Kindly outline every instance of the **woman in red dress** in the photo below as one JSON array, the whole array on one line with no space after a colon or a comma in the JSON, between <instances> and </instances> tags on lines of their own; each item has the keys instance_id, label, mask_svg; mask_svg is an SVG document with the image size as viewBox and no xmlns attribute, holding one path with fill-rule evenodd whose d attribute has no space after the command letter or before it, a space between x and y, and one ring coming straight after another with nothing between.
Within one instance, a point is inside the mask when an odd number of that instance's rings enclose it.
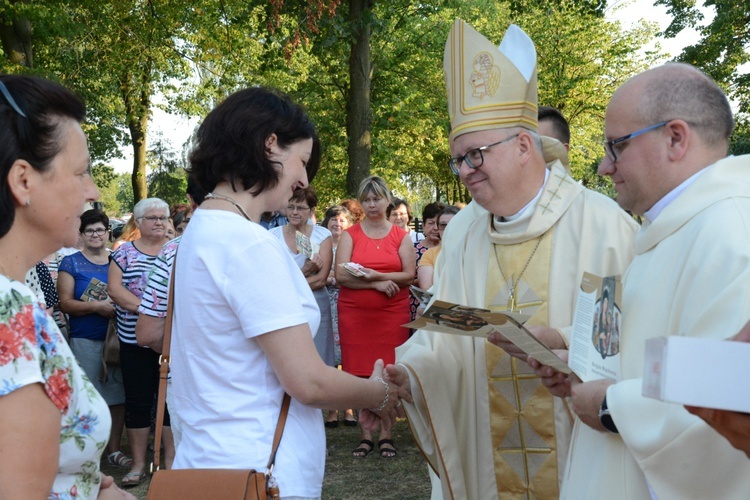
<instances>
[{"instance_id":1,"label":"woman in red dress","mask_svg":"<svg viewBox=\"0 0 750 500\"><path fill-rule=\"evenodd\" d=\"M358 198L365 213L365 219L350 228L341 235L336 254L335 277L340 286L338 307L340 340L343 370L358 376L369 377L374 360L382 358L386 364L395 362L395 348L408 339L408 329L400 326L410 321L409 304L409 287L415 274L416 262L412 241L407 233L387 220L386 211L391 199L391 194L383 179L374 176L366 179L359 185ZM397 454L391 438L391 429L381 429L378 445L382 457L393 457ZM366 457L374 448L371 432L362 428L360 445L352 452L355 457ZM348 261L362 265L361 276L356 276L340 266Z\"/></svg>"}]
</instances>

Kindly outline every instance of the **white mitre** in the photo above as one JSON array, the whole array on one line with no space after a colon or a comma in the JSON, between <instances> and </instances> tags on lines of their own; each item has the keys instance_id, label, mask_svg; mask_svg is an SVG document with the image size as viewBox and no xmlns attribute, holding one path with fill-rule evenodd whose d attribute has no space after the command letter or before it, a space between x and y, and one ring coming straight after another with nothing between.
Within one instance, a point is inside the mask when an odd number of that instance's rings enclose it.
<instances>
[{"instance_id":1,"label":"white mitre","mask_svg":"<svg viewBox=\"0 0 750 500\"><path fill-rule=\"evenodd\" d=\"M523 127L534 131L538 131L536 52L532 40L516 25L511 24L498 48L461 19L456 19L447 39L444 56L444 67L451 127L450 140L468 132L500 128Z\"/></svg>"}]
</instances>

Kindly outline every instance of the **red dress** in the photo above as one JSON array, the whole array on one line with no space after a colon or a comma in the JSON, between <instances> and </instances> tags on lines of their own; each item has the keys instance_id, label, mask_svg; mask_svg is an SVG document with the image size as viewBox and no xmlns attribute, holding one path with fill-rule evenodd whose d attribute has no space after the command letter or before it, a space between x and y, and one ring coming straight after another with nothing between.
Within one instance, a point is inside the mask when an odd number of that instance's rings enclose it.
<instances>
[{"instance_id":1,"label":"red dress","mask_svg":"<svg viewBox=\"0 0 750 500\"><path fill-rule=\"evenodd\" d=\"M341 286L338 300L339 330L343 370L354 375L363 376L371 376L375 360L382 359L387 364L395 362L395 348L405 342L408 338L409 329L400 326L410 321L409 300L410 294L408 288L403 288L393 298L388 298L386 294L373 289L356 290ZM394 225L386 238L373 242L363 231L358 223L347 230L353 241L351 261L377 271L386 273L402 271L402 263L398 251L406 232Z\"/></svg>"}]
</instances>

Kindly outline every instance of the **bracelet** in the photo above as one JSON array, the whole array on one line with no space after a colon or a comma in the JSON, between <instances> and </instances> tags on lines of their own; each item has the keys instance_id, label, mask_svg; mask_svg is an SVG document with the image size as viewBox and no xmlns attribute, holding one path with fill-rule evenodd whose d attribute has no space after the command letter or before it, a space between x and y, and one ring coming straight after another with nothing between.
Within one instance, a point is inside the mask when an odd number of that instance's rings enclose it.
<instances>
[{"instance_id":1,"label":"bracelet","mask_svg":"<svg viewBox=\"0 0 750 500\"><path fill-rule=\"evenodd\" d=\"M378 381L384 385L386 392L385 397L382 403L376 408L370 408L369 410L373 412L379 412L383 410L387 405L389 401L389 384L380 377L375 377L374 380Z\"/></svg>"}]
</instances>

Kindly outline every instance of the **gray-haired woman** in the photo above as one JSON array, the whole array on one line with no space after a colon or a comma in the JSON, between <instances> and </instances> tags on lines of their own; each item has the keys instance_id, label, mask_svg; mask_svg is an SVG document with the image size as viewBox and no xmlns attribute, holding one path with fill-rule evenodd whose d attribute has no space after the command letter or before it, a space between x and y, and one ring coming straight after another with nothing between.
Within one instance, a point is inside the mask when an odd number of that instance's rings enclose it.
<instances>
[{"instance_id":1,"label":"gray-haired woman","mask_svg":"<svg viewBox=\"0 0 750 500\"><path fill-rule=\"evenodd\" d=\"M133 213L141 238L121 244L112 255L108 275L108 292L116 307L118 336L120 341L121 366L125 391L125 423L133 460L131 468L122 481L123 486L135 486L145 479L148 439L151 423L151 411L154 396L158 389L158 353L148 348L138 346L135 334L135 326L138 316L138 307L147 282L148 273L165 241L166 230L169 222L169 207L162 199L148 198L140 201L135 205ZM174 447L168 413L164 420L164 449L165 465L169 468L174 457Z\"/></svg>"}]
</instances>

